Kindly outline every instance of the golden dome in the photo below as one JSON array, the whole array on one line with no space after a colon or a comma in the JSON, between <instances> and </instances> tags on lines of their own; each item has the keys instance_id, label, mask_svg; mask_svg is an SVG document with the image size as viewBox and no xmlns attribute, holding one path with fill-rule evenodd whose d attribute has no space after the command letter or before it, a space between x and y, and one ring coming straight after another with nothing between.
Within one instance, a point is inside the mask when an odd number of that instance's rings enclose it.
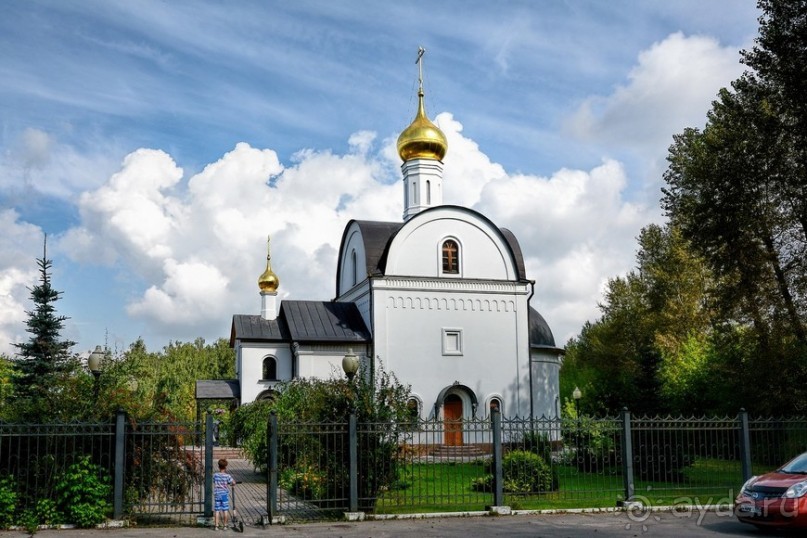
<instances>
[{"instance_id":1,"label":"golden dome","mask_svg":"<svg viewBox=\"0 0 807 538\"><path fill-rule=\"evenodd\" d=\"M443 132L427 118L425 111L423 89L418 91L419 103L417 115L413 121L400 135L397 142L398 154L404 162L415 159L429 159L442 161L447 151L447 141Z\"/></svg>"},{"instance_id":2,"label":"golden dome","mask_svg":"<svg viewBox=\"0 0 807 538\"><path fill-rule=\"evenodd\" d=\"M270 263L271 256L270 253L270 238L267 238L267 261L265 270L258 279L258 284L261 292L274 292L278 289L280 281L278 276L272 271Z\"/></svg>"}]
</instances>

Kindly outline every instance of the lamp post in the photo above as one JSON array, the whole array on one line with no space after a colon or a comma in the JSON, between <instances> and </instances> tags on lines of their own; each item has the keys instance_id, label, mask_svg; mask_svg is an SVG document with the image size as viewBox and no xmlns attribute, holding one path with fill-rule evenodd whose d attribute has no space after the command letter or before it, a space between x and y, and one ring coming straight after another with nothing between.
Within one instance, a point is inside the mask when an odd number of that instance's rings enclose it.
<instances>
[{"instance_id":1,"label":"lamp post","mask_svg":"<svg viewBox=\"0 0 807 538\"><path fill-rule=\"evenodd\" d=\"M97 400L99 392L99 380L102 370L105 354L100 345L97 345L94 351L91 352L88 358L88 367L94 378L94 398Z\"/></svg>"},{"instance_id":2,"label":"lamp post","mask_svg":"<svg viewBox=\"0 0 807 538\"><path fill-rule=\"evenodd\" d=\"M359 368L359 361L358 356L354 354L352 349L349 349L347 353L342 360L342 367L347 377L349 382L351 382L355 376Z\"/></svg>"},{"instance_id":3,"label":"lamp post","mask_svg":"<svg viewBox=\"0 0 807 538\"><path fill-rule=\"evenodd\" d=\"M579 465L580 461L580 438L581 420L579 408L580 399L582 398L582 393L578 387L576 386L572 394L575 406L577 424L576 441L576 457Z\"/></svg>"}]
</instances>

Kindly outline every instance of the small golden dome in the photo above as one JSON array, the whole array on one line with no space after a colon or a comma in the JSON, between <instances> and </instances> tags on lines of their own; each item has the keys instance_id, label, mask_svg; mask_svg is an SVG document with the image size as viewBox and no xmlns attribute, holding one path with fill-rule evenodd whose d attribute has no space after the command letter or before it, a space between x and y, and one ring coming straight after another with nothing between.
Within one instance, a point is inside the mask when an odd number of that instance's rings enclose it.
<instances>
[{"instance_id":1,"label":"small golden dome","mask_svg":"<svg viewBox=\"0 0 807 538\"><path fill-rule=\"evenodd\" d=\"M425 111L423 89L418 91L419 103L417 115L413 121L400 135L397 142L398 154L404 162L415 159L429 159L442 161L447 151L447 141L443 132L427 118Z\"/></svg>"},{"instance_id":2,"label":"small golden dome","mask_svg":"<svg viewBox=\"0 0 807 538\"><path fill-rule=\"evenodd\" d=\"M270 263L271 256L270 253L270 237L267 240L267 261L265 270L258 279L258 284L261 292L274 292L278 289L280 281L278 276L272 271Z\"/></svg>"}]
</instances>

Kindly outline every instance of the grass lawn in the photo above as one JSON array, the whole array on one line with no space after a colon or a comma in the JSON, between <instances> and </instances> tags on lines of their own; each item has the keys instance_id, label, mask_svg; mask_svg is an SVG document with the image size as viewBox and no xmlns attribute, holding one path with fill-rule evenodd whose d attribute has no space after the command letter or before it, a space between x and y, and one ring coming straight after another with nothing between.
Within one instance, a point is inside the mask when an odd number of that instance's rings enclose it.
<instances>
[{"instance_id":1,"label":"grass lawn","mask_svg":"<svg viewBox=\"0 0 807 538\"><path fill-rule=\"evenodd\" d=\"M478 462L467 463L413 463L399 470L399 486L382 493L375 506L375 513L400 513L478 511L493 503L493 493L473 491L472 480L485 476L484 465ZM731 502L742 482L741 466L739 462L710 459L699 459L685 469L677 482L636 481L635 496L645 504L653 506L680 504L707 504ZM580 472L573 466L556 465L559 490L538 494L505 494L505 504L516 509L554 509L611 507L624 498L623 477L619 468L607 468L597 473Z\"/></svg>"}]
</instances>

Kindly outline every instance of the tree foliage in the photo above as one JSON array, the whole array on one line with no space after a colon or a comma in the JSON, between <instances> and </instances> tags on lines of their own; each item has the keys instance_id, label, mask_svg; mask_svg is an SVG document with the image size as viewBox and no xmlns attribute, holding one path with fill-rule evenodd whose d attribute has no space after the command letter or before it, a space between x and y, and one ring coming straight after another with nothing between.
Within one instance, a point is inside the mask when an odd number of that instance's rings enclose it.
<instances>
[{"instance_id":1,"label":"tree foliage","mask_svg":"<svg viewBox=\"0 0 807 538\"><path fill-rule=\"evenodd\" d=\"M609 280L601 305L602 317L594 323L587 323L579 336L568 344L562 372L562 394L570 394L573 386L580 386L584 395L581 404L586 413L617 413L625 406L638 413L652 414L663 412L712 410L717 402L698 393L701 376L698 366L703 359L704 347L709 341L714 313L709 298L715 282L703 259L695 255L677 228L651 225L643 229L638 239L640 247L637 257L637 269L624 276Z\"/></svg>"},{"instance_id":2,"label":"tree foliage","mask_svg":"<svg viewBox=\"0 0 807 538\"><path fill-rule=\"evenodd\" d=\"M99 381L99 402L94 411L100 416L111 416L119 408L123 408L131 417L188 421L196 419L195 383L201 379L234 379L234 352L225 339L220 339L212 344L206 344L203 338L197 338L193 343L171 342L159 352L149 352L141 338L118 356L109 355L105 362Z\"/></svg>"},{"instance_id":3,"label":"tree foliage","mask_svg":"<svg viewBox=\"0 0 807 538\"><path fill-rule=\"evenodd\" d=\"M637 271L609 282L600 320L585 327L579 338L571 343L564 370L575 383L584 383L609 412L623 404L640 411L735 412L741 407L757 413L807 412L807 198L807 0L760 0L760 33L752 49L741 54L749 69L713 102L703 130L690 128L675 136L669 152L662 206L671 223L663 230L651 227L641 232Z\"/></svg>"},{"instance_id":4,"label":"tree foliage","mask_svg":"<svg viewBox=\"0 0 807 538\"><path fill-rule=\"evenodd\" d=\"M34 305L34 309L27 312L26 330L31 336L27 342L13 344L19 350L14 360L15 373L11 376L13 391L11 396L14 403L14 418L25 420L50 420L63 411L61 401L65 386L70 384L70 378L79 365L76 359L70 352L70 348L76 343L62 339L61 334L66 317L57 315L55 305L62 293L52 288L50 271L52 267L52 261L47 258L47 249L45 240L42 258L37 259L40 277L38 284L30 288L30 298Z\"/></svg>"},{"instance_id":5,"label":"tree foliage","mask_svg":"<svg viewBox=\"0 0 807 538\"><path fill-rule=\"evenodd\" d=\"M757 394L789 394L787 410L805 411L807 372L807 173L807 108L804 95L807 88L807 1L760 0L760 34L751 51L743 51L743 61L751 68L728 89L722 89L708 114L704 130L688 129L673 138L662 205L668 216L713 271L718 283L713 293L720 327L720 347L709 346L713 355L716 350L736 376L745 379ZM782 412L783 407L772 399L746 400L760 411ZM736 393L751 396L748 389Z\"/></svg>"},{"instance_id":6,"label":"tree foliage","mask_svg":"<svg viewBox=\"0 0 807 538\"><path fill-rule=\"evenodd\" d=\"M355 411L358 423L362 425L359 443L359 498L372 499L381 488L388 487L397 480L396 463L399 436L411 425L411 416L406 404L410 397L410 387L402 384L379 364L373 371L363 366L352 383L337 374L327 380L311 378L298 378L280 385L277 397L272 402L260 401L241 406L233 415L230 427L239 440L256 468L265 468L267 460L267 424L271 412L276 413L278 421L287 425L279 443L280 459L283 472L280 478L281 486L299 496L309 499L335 499L342 496L347 483L348 459L347 439L337 440L333 433L316 434L317 427L322 426L324 431L333 431L333 425L347 425L351 411ZM299 433L294 433L294 425L299 426Z\"/></svg>"}]
</instances>

